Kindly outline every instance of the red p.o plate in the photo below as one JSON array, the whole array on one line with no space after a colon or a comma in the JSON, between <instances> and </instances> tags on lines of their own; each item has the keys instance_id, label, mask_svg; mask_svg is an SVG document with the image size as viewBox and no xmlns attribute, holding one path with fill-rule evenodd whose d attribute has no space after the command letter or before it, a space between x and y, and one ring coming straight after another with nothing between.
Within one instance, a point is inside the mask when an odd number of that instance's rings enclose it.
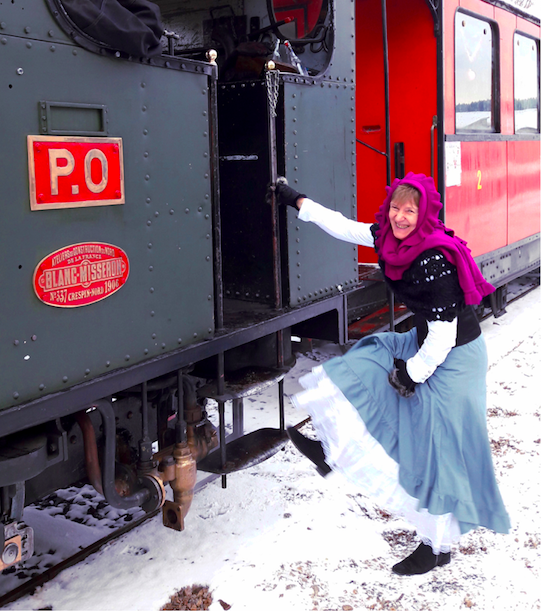
<instances>
[{"instance_id":1,"label":"red p.o plate","mask_svg":"<svg viewBox=\"0 0 541 611\"><path fill-rule=\"evenodd\" d=\"M59 307L81 307L105 299L120 289L127 280L129 273L129 261L125 252L120 248L110 244L98 242L88 242L69 245L50 254L40 261L34 270L33 284L36 295L43 302L49 305Z\"/></svg>"},{"instance_id":2,"label":"red p.o plate","mask_svg":"<svg viewBox=\"0 0 541 611\"><path fill-rule=\"evenodd\" d=\"M125 204L123 155L122 138L27 136L31 210L36 210Z\"/></svg>"}]
</instances>

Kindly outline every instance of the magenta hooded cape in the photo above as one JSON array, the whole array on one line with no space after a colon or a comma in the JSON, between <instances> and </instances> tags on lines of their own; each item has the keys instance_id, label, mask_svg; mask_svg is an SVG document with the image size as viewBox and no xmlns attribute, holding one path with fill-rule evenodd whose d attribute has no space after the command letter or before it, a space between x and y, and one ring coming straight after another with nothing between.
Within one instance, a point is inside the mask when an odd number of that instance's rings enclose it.
<instances>
[{"instance_id":1,"label":"magenta hooded cape","mask_svg":"<svg viewBox=\"0 0 541 611\"><path fill-rule=\"evenodd\" d=\"M466 305L479 304L483 297L493 292L495 288L484 279L465 242L456 236L453 231L447 229L438 217L442 205L439 193L435 189L433 178L410 172L402 179L395 179L391 186L386 188L387 196L375 217L379 225L376 235L375 245L380 258L384 263L386 276L392 280L400 280L403 274L420 254L429 249L435 249L442 253L448 261L456 266L460 285L464 293ZM393 193L400 184L405 184L415 187L420 193L418 220L414 231L403 240L397 239L393 234L389 218L389 209Z\"/></svg>"}]
</instances>

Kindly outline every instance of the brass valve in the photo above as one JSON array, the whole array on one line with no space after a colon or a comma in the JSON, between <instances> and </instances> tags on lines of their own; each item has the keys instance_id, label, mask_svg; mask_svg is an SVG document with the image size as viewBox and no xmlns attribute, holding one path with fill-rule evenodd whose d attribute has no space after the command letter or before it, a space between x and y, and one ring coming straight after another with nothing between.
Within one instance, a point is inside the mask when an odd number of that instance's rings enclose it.
<instances>
[{"instance_id":1,"label":"brass valve","mask_svg":"<svg viewBox=\"0 0 541 611\"><path fill-rule=\"evenodd\" d=\"M174 463L174 479L170 480L170 485L173 490L174 501L166 500L163 509L163 522L165 526L180 531L184 529L184 520L190 508L193 498L197 471L196 462L192 455L190 448L186 442L177 443L173 452Z\"/></svg>"}]
</instances>

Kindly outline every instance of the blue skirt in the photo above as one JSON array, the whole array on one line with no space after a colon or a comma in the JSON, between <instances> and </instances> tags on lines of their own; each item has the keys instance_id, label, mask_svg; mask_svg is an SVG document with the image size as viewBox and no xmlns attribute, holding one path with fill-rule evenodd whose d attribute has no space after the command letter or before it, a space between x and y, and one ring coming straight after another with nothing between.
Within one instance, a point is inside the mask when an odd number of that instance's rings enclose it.
<instances>
[{"instance_id":1,"label":"blue skirt","mask_svg":"<svg viewBox=\"0 0 541 611\"><path fill-rule=\"evenodd\" d=\"M414 397L407 399L399 396L387 381L395 358L408 359L418 351L417 335L415 329L405 333L383 333L362 339L345 355L331 360L299 380L306 390L293 397L293 403L309 412L329 463L333 469L340 471L385 508L410 520L423 540L432 545L435 552L446 551L460 535L480 525L502 534L508 532L510 524L495 478L486 423L486 383L487 357L483 336L463 346L453 348L446 359L426 382L416 386Z\"/></svg>"}]
</instances>

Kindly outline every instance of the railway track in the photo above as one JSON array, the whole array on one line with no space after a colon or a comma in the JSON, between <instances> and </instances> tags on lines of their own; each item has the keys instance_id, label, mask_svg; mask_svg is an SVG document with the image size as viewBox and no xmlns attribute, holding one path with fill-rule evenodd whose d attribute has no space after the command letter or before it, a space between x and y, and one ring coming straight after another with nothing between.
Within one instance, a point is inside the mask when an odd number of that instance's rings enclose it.
<instances>
[{"instance_id":1,"label":"railway track","mask_svg":"<svg viewBox=\"0 0 541 611\"><path fill-rule=\"evenodd\" d=\"M39 587L42 586L53 579L64 570L81 562L89 556L99 551L102 547L127 533L133 529L138 527L159 513L159 511L154 511L119 528L108 535L99 539L90 545L72 555L38 575L32 577L24 583L8 592L0 597L0 608L26 595L31 594Z\"/></svg>"},{"instance_id":2,"label":"railway track","mask_svg":"<svg viewBox=\"0 0 541 611\"><path fill-rule=\"evenodd\" d=\"M138 527L158 514L158 510L132 520L128 523L116 529L87 546L70 555L61 561L47 568L38 574L32 574L29 579L20 585L6 592L0 596L0 608L26 595L30 595L37 589L53 579L64 570L77 564L98 551L108 544ZM527 275L510 284L507 296L507 307L526 295L539 286L539 273L535 272ZM196 491L219 476L211 475L197 485ZM492 316L492 312L486 308L481 316L481 320L485 320ZM384 331L389 325L385 322L377 331ZM308 421L308 419L297 424L299 428Z\"/></svg>"}]
</instances>

